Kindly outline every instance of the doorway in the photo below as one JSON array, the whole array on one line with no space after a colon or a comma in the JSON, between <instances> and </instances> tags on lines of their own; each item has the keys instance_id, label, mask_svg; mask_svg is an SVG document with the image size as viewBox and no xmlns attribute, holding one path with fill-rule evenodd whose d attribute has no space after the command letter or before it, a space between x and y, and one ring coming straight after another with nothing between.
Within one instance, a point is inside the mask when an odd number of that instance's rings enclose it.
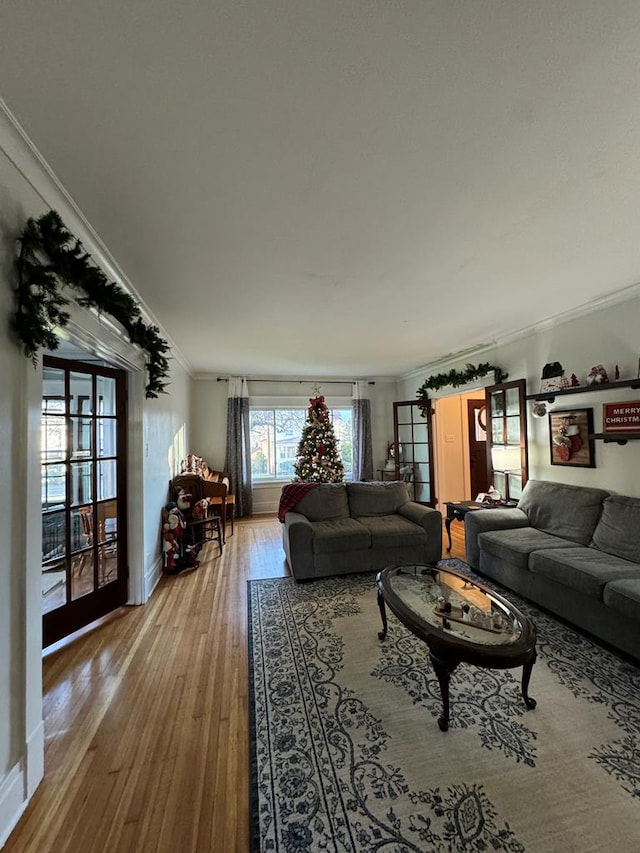
<instances>
[{"instance_id":1,"label":"doorway","mask_svg":"<svg viewBox=\"0 0 640 853\"><path fill-rule=\"evenodd\" d=\"M438 508L442 513L446 513L445 503L474 499L479 492L486 492L489 484L487 478L485 398L482 388L466 393L434 399L434 435L436 492L438 496Z\"/></svg>"},{"instance_id":2,"label":"doorway","mask_svg":"<svg viewBox=\"0 0 640 853\"><path fill-rule=\"evenodd\" d=\"M123 605L127 599L126 450L126 372L118 369L44 355L43 371L41 430L43 645L46 647Z\"/></svg>"}]
</instances>

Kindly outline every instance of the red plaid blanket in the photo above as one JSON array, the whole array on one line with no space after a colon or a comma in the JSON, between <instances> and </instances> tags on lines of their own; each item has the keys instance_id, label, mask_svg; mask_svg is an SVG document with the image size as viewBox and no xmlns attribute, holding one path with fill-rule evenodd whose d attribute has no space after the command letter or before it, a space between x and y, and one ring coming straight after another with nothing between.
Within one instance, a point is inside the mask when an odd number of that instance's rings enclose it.
<instances>
[{"instance_id":1,"label":"red plaid blanket","mask_svg":"<svg viewBox=\"0 0 640 853\"><path fill-rule=\"evenodd\" d=\"M278 510L278 518L281 523L284 523L285 515L288 511L292 510L299 501L312 489L319 484L307 482L297 482L288 484L283 487Z\"/></svg>"}]
</instances>

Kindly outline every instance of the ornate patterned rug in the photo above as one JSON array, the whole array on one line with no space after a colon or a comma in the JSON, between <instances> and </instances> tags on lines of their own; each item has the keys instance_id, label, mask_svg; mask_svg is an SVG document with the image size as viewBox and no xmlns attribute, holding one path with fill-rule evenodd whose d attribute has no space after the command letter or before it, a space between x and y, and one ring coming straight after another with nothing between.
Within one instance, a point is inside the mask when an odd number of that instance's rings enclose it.
<instances>
[{"instance_id":1,"label":"ornate patterned rug","mask_svg":"<svg viewBox=\"0 0 640 853\"><path fill-rule=\"evenodd\" d=\"M640 851L640 669L505 590L497 589L533 618L538 628L538 656L529 686L538 708L527 712L520 693L521 670L488 670L461 664L451 678L451 719L449 732L439 731L440 693L425 647L389 613L389 635L383 643L376 636L381 624L372 574L326 579L300 585L290 578L249 581L249 620L252 753L252 853L295 853L323 851L334 853L427 853L445 851L495 851L557 853L628 853ZM467 569L459 560L443 560L450 568Z\"/></svg>"}]
</instances>

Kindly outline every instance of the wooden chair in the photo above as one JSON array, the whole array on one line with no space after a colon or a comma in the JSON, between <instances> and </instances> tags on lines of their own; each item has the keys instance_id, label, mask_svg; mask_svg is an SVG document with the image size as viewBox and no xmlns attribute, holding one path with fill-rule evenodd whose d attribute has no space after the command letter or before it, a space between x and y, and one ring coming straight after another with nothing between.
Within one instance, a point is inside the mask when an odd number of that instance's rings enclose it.
<instances>
[{"instance_id":1,"label":"wooden chair","mask_svg":"<svg viewBox=\"0 0 640 853\"><path fill-rule=\"evenodd\" d=\"M227 503L228 497L228 481L213 481L205 480L202 485L203 491L203 497L206 498L213 512L220 517L222 525L222 530L223 542L226 542Z\"/></svg>"},{"instance_id":2,"label":"wooden chair","mask_svg":"<svg viewBox=\"0 0 640 853\"><path fill-rule=\"evenodd\" d=\"M206 519L186 519L186 528L185 532L190 542L196 542L217 541L222 556L222 546L224 542L224 521L221 513L216 513L214 508L209 501L210 509ZM185 473L176 476L170 481L169 488L170 500L177 500L179 493L183 491L191 495L193 502L208 498L207 489L218 485L203 479L199 474L191 473Z\"/></svg>"},{"instance_id":3,"label":"wooden chair","mask_svg":"<svg viewBox=\"0 0 640 853\"><path fill-rule=\"evenodd\" d=\"M222 520L223 530L223 541L226 541L226 525L230 520L231 526L231 534L234 534L235 504L235 495L229 493L229 477L223 472L210 472L217 479L206 479L195 473L187 473L178 475L171 480L170 491L171 499L175 501L181 489L192 495L194 501L206 498Z\"/></svg>"}]
</instances>

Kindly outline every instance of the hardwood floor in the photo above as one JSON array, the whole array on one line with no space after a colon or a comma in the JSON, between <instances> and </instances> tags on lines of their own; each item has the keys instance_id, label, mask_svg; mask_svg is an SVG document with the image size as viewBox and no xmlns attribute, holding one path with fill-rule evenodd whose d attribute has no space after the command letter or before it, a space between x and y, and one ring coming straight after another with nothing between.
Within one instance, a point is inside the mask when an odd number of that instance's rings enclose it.
<instances>
[{"instance_id":1,"label":"hardwood floor","mask_svg":"<svg viewBox=\"0 0 640 853\"><path fill-rule=\"evenodd\" d=\"M47 656L44 662L45 778L4 849L4 853L136 853L151 851L162 853L248 853L249 790L248 694L246 580L288 575L281 544L281 526L274 516L265 519L239 520L220 558L214 542L204 554L200 569L162 580L147 606L121 609L97 628ZM452 524L453 551L442 555L464 557L464 527Z\"/></svg>"}]
</instances>

